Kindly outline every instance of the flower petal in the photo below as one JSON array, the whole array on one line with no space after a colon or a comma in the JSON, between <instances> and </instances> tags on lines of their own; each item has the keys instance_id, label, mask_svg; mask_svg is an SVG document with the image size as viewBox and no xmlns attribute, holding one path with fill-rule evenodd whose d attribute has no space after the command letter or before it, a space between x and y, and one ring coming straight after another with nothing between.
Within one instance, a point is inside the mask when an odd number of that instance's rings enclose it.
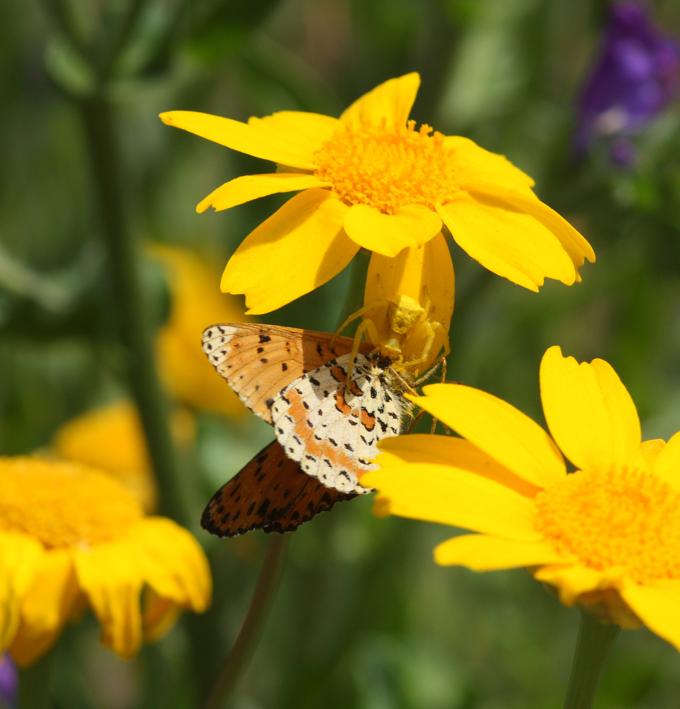
<instances>
[{"instance_id":1,"label":"flower petal","mask_svg":"<svg viewBox=\"0 0 680 709\"><path fill-rule=\"evenodd\" d=\"M556 565L543 567L534 573L534 579L557 587L561 603L568 606L573 605L581 594L611 586L604 578L602 574L592 569L579 565Z\"/></svg>"},{"instance_id":2,"label":"flower petal","mask_svg":"<svg viewBox=\"0 0 680 709\"><path fill-rule=\"evenodd\" d=\"M21 624L11 647L12 656L20 666L26 667L52 647L65 623L70 617L79 594L71 554L66 550L50 550L41 557L32 583L21 603Z\"/></svg>"},{"instance_id":3,"label":"flower petal","mask_svg":"<svg viewBox=\"0 0 680 709\"><path fill-rule=\"evenodd\" d=\"M34 539L24 534L0 531L0 654L11 644L19 625L21 604L35 576L36 570L44 553L40 544Z\"/></svg>"},{"instance_id":4,"label":"flower petal","mask_svg":"<svg viewBox=\"0 0 680 709\"><path fill-rule=\"evenodd\" d=\"M511 489L527 497L533 497L540 488L520 478L469 441L462 438L448 436L425 434L410 434L385 439L379 445L381 453L379 460L385 465L399 462L417 465L428 463L447 465L469 472L477 474Z\"/></svg>"},{"instance_id":5,"label":"flower petal","mask_svg":"<svg viewBox=\"0 0 680 709\"><path fill-rule=\"evenodd\" d=\"M572 260L555 235L532 216L490 196L462 193L452 201L438 207L438 212L457 243L473 258L490 271L530 290L537 291L546 278L554 278L570 286L576 279L576 271Z\"/></svg>"},{"instance_id":6,"label":"flower petal","mask_svg":"<svg viewBox=\"0 0 680 709\"><path fill-rule=\"evenodd\" d=\"M406 247L416 247L424 244L436 236L441 230L441 219L433 212L425 207L414 205L403 207L393 214L385 214L372 207L365 205L352 205L347 212L344 221L344 227L348 236L361 247L388 257L395 257Z\"/></svg>"},{"instance_id":7,"label":"flower petal","mask_svg":"<svg viewBox=\"0 0 680 709\"><path fill-rule=\"evenodd\" d=\"M623 598L633 611L648 628L680 651L680 589L643 586L627 582L620 591Z\"/></svg>"},{"instance_id":8,"label":"flower petal","mask_svg":"<svg viewBox=\"0 0 680 709\"><path fill-rule=\"evenodd\" d=\"M211 596L211 578L207 560L201 548L191 534L167 518L144 518L135 528L135 540L138 545L144 579L158 596L171 600L174 604L200 612L206 609Z\"/></svg>"},{"instance_id":9,"label":"flower petal","mask_svg":"<svg viewBox=\"0 0 680 709\"><path fill-rule=\"evenodd\" d=\"M142 619L144 640L148 642L153 642L163 637L174 625L180 613L179 607L172 601L166 598L162 598L148 587L143 595L143 610Z\"/></svg>"},{"instance_id":10,"label":"flower petal","mask_svg":"<svg viewBox=\"0 0 680 709\"><path fill-rule=\"evenodd\" d=\"M675 486L680 486L680 432L676 432L665 445L657 447L657 455L653 463L653 469L654 473L662 477ZM648 445L652 442L644 442Z\"/></svg>"},{"instance_id":11,"label":"flower petal","mask_svg":"<svg viewBox=\"0 0 680 709\"><path fill-rule=\"evenodd\" d=\"M549 563L558 563L564 560L549 543L542 541L529 542L505 539L484 535L464 535L447 540L436 547L434 553L436 563L443 565L461 565L476 571L487 571L534 566Z\"/></svg>"},{"instance_id":12,"label":"flower petal","mask_svg":"<svg viewBox=\"0 0 680 709\"><path fill-rule=\"evenodd\" d=\"M211 207L216 211L221 211L268 195L327 186L313 174L301 173L271 173L269 174L247 175L236 178L225 183L216 189L197 204L196 211L200 214Z\"/></svg>"},{"instance_id":13,"label":"flower petal","mask_svg":"<svg viewBox=\"0 0 680 709\"><path fill-rule=\"evenodd\" d=\"M79 550L75 556L75 565L79 583L102 626L102 641L119 655L126 658L135 654L139 647L142 639L142 623L140 607L140 595L143 582L136 546L124 542L103 544L90 549Z\"/></svg>"},{"instance_id":14,"label":"flower petal","mask_svg":"<svg viewBox=\"0 0 680 709\"><path fill-rule=\"evenodd\" d=\"M165 124L179 128L234 150L283 165L308 170L314 170L314 154L318 147L312 140L306 147L302 143L282 140L276 132L266 127L248 124L224 117L194 111L172 111L159 114Z\"/></svg>"},{"instance_id":15,"label":"flower petal","mask_svg":"<svg viewBox=\"0 0 680 709\"><path fill-rule=\"evenodd\" d=\"M660 453L666 445L665 441L661 439L650 439L641 443L638 459L637 466L650 471L654 471L657 459ZM676 478L676 482L680 482L680 479Z\"/></svg>"},{"instance_id":16,"label":"flower petal","mask_svg":"<svg viewBox=\"0 0 680 709\"><path fill-rule=\"evenodd\" d=\"M342 226L347 207L327 190L306 190L291 199L247 236L230 259L222 276L221 286L222 292L245 293L249 313L260 314L274 310L311 291L329 280L346 266L359 248L347 237Z\"/></svg>"},{"instance_id":17,"label":"flower petal","mask_svg":"<svg viewBox=\"0 0 680 709\"><path fill-rule=\"evenodd\" d=\"M276 140L287 146L295 146L302 153L309 156L313 160L313 154L343 126L338 118L312 112L292 111L280 111L263 117L252 117L247 121L249 125L268 133Z\"/></svg>"},{"instance_id":18,"label":"flower petal","mask_svg":"<svg viewBox=\"0 0 680 709\"><path fill-rule=\"evenodd\" d=\"M566 471L563 459L553 441L543 429L528 417L504 401L490 394L468 386L453 384L435 384L424 387L425 396L412 397L412 401L469 440L483 451L522 479L542 488L560 480Z\"/></svg>"},{"instance_id":19,"label":"flower petal","mask_svg":"<svg viewBox=\"0 0 680 709\"><path fill-rule=\"evenodd\" d=\"M541 538L534 525L534 507L532 502L516 492L483 477L448 465L425 463L411 464L391 461L380 454L375 461L380 469L363 474L360 484L379 490L377 504L380 511L399 516L444 524L511 539L536 541Z\"/></svg>"},{"instance_id":20,"label":"flower petal","mask_svg":"<svg viewBox=\"0 0 680 709\"><path fill-rule=\"evenodd\" d=\"M639 453L641 439L640 424L635 406L628 392L611 366L603 360L596 359L589 363L579 363L572 357L563 357L559 347L555 346L548 349L542 359L540 371L541 395L545 417L552 435L565 454L579 469L602 470L617 466L629 465Z\"/></svg>"},{"instance_id":21,"label":"flower petal","mask_svg":"<svg viewBox=\"0 0 680 709\"><path fill-rule=\"evenodd\" d=\"M531 177L518 168L503 155L486 150L470 139L460 136L447 136L444 140L445 147L455 153L452 157L455 162L457 175L462 189L473 192L480 184L487 185L491 188L490 195L497 189L521 190L533 196L532 188L535 183Z\"/></svg>"},{"instance_id":22,"label":"flower petal","mask_svg":"<svg viewBox=\"0 0 680 709\"><path fill-rule=\"evenodd\" d=\"M547 229L555 235L569 255L576 268L580 268L586 260L592 263L596 261L596 255L590 243L566 220L558 213L534 195L516 190L502 190L495 187L478 185L473 191L493 196L536 219Z\"/></svg>"},{"instance_id":23,"label":"flower petal","mask_svg":"<svg viewBox=\"0 0 680 709\"><path fill-rule=\"evenodd\" d=\"M344 124L383 126L388 129L404 126L407 120L416 97L420 83L420 77L418 73L413 72L408 74L386 81L365 94L354 102L342 113L340 119Z\"/></svg>"}]
</instances>

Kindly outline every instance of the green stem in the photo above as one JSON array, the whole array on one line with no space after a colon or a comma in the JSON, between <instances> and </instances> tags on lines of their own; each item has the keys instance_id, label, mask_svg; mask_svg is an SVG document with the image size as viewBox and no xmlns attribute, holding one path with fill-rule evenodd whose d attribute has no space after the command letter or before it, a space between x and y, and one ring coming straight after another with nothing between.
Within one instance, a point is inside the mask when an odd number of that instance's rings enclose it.
<instances>
[{"instance_id":1,"label":"green stem","mask_svg":"<svg viewBox=\"0 0 680 709\"><path fill-rule=\"evenodd\" d=\"M234 689L253 652L261 631L263 624L277 588L284 562L287 538L279 534L273 534L270 539L267 554L245 618L238 635L226 658L222 669L212 689L204 709L219 709L224 703Z\"/></svg>"},{"instance_id":2,"label":"green stem","mask_svg":"<svg viewBox=\"0 0 680 709\"><path fill-rule=\"evenodd\" d=\"M81 100L79 104L85 128L98 205L101 232L108 255L108 267L115 310L127 359L126 366L131 390L144 430L154 471L159 484L162 511L186 526L192 526L192 516L184 485L176 464L166 411L166 401L155 370L152 331L138 267L137 248L124 208L122 170L112 108L107 98L101 94Z\"/></svg>"},{"instance_id":3,"label":"green stem","mask_svg":"<svg viewBox=\"0 0 680 709\"><path fill-rule=\"evenodd\" d=\"M54 661L54 650L43 656L39 661L20 672L19 681L19 709L46 709L51 706L50 696L52 672Z\"/></svg>"},{"instance_id":4,"label":"green stem","mask_svg":"<svg viewBox=\"0 0 680 709\"><path fill-rule=\"evenodd\" d=\"M582 611L577 641L570 675L568 689L564 709L590 709L593 703L605 658L611 646L619 631L619 626L602 622L586 611Z\"/></svg>"}]
</instances>

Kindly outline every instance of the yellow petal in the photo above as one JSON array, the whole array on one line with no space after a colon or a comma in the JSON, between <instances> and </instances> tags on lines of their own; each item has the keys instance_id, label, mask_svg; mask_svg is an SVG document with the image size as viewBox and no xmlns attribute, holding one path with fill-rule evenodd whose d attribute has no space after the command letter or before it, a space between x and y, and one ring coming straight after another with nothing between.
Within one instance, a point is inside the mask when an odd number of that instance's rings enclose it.
<instances>
[{"instance_id":1,"label":"yellow petal","mask_svg":"<svg viewBox=\"0 0 680 709\"><path fill-rule=\"evenodd\" d=\"M534 507L532 502L516 492L483 477L451 466L427 463L407 464L397 462L392 464L380 454L376 461L380 469L363 474L361 481L362 485L377 489L379 503L383 509L394 515L449 525L511 539L535 541L541 538L534 525Z\"/></svg>"},{"instance_id":2,"label":"yellow petal","mask_svg":"<svg viewBox=\"0 0 680 709\"><path fill-rule=\"evenodd\" d=\"M491 152L481 147L471 140L460 136L446 136L443 143L447 149L454 151L452 158L455 162L457 175L462 189L468 191L473 190L481 184L487 185L493 190L501 188L513 190L520 190L532 195L531 189L535 183L531 177L518 168L503 155Z\"/></svg>"},{"instance_id":3,"label":"yellow petal","mask_svg":"<svg viewBox=\"0 0 680 709\"><path fill-rule=\"evenodd\" d=\"M32 583L39 565L44 553L40 544L34 539L23 534L10 532L0 531L0 654L4 651L12 641L19 626L21 604Z\"/></svg>"},{"instance_id":4,"label":"yellow petal","mask_svg":"<svg viewBox=\"0 0 680 709\"><path fill-rule=\"evenodd\" d=\"M556 565L541 568L534 573L534 579L557 587L561 601L564 605L571 606L577 601L580 595L607 586L607 582L599 572L580 565Z\"/></svg>"},{"instance_id":5,"label":"yellow petal","mask_svg":"<svg viewBox=\"0 0 680 709\"><path fill-rule=\"evenodd\" d=\"M463 535L443 542L436 547L434 553L436 563L443 565L461 565L476 571L488 571L533 566L549 563L557 563L563 560L551 545L542 541L528 542L504 539L483 535Z\"/></svg>"},{"instance_id":6,"label":"yellow petal","mask_svg":"<svg viewBox=\"0 0 680 709\"><path fill-rule=\"evenodd\" d=\"M11 653L17 664L24 667L32 663L53 646L65 622L70 618L79 595L71 554L66 550L50 550L41 557L33 581L22 602L21 609L21 622L16 636L11 646Z\"/></svg>"},{"instance_id":7,"label":"yellow petal","mask_svg":"<svg viewBox=\"0 0 680 709\"><path fill-rule=\"evenodd\" d=\"M650 471L654 470L657 458L667 443L661 439L651 439L642 442L638 458L637 466ZM680 478L676 480L680 483Z\"/></svg>"},{"instance_id":8,"label":"yellow petal","mask_svg":"<svg viewBox=\"0 0 680 709\"><path fill-rule=\"evenodd\" d=\"M422 434L409 434L386 439L379 444L380 452L379 460L384 466L397 464L399 462L417 465L427 463L449 465L462 470L480 475L490 480L501 484L527 497L533 497L540 488L520 478L481 450L468 440L450 436Z\"/></svg>"},{"instance_id":9,"label":"yellow petal","mask_svg":"<svg viewBox=\"0 0 680 709\"><path fill-rule=\"evenodd\" d=\"M274 310L313 290L329 280L347 265L358 249L357 245L348 238L342 227L346 206L327 190L306 190L290 200L246 237L229 261L222 277L221 288L223 292L245 293L249 313L260 314Z\"/></svg>"},{"instance_id":10,"label":"yellow petal","mask_svg":"<svg viewBox=\"0 0 680 709\"><path fill-rule=\"evenodd\" d=\"M568 285L574 284L576 272L573 262L555 235L533 217L492 197L462 193L454 200L438 207L439 214L459 246L482 265L494 273L533 291L537 291L547 277L556 279Z\"/></svg>"},{"instance_id":11,"label":"yellow petal","mask_svg":"<svg viewBox=\"0 0 680 709\"><path fill-rule=\"evenodd\" d=\"M528 417L504 401L483 391L462 385L452 384L435 384L424 387L425 396L411 398L415 404L424 409L460 434L519 477L539 487L544 487L559 481L565 473L564 462L555 444L543 429Z\"/></svg>"},{"instance_id":12,"label":"yellow petal","mask_svg":"<svg viewBox=\"0 0 680 709\"><path fill-rule=\"evenodd\" d=\"M201 548L191 534L170 520L162 518L144 518L136 528L135 537L144 579L158 596L171 600L174 604L200 612L206 609L211 595L211 578L207 560Z\"/></svg>"},{"instance_id":13,"label":"yellow petal","mask_svg":"<svg viewBox=\"0 0 680 709\"><path fill-rule=\"evenodd\" d=\"M373 322L378 339L374 344L381 347L389 356L396 355L405 363L421 361L415 372L427 370L448 340L448 335L454 304L454 270L447 243L442 234L438 233L435 237L422 246L408 248L392 259L374 252L371 257L366 282L364 298L365 318Z\"/></svg>"},{"instance_id":14,"label":"yellow petal","mask_svg":"<svg viewBox=\"0 0 680 709\"><path fill-rule=\"evenodd\" d=\"M436 236L440 231L442 225L439 217L433 212L425 207L414 205L403 207L393 214L384 214L373 207L365 205L352 205L347 212L344 221L344 227L348 236L359 246L388 257L394 257L406 248L420 246Z\"/></svg>"},{"instance_id":15,"label":"yellow petal","mask_svg":"<svg viewBox=\"0 0 680 709\"><path fill-rule=\"evenodd\" d=\"M629 394L611 366L599 358L589 363L579 363L572 357L563 357L559 347L555 346L548 349L543 357L540 371L541 395L545 417L553 437L565 454L579 469L594 470L604 470L612 467L629 465L639 453L641 439L640 424L635 406Z\"/></svg>"},{"instance_id":16,"label":"yellow petal","mask_svg":"<svg viewBox=\"0 0 680 709\"><path fill-rule=\"evenodd\" d=\"M664 446L657 446L657 454L653 464L654 473L662 477L675 486L680 486L680 432L676 432ZM646 442L648 446L652 442Z\"/></svg>"},{"instance_id":17,"label":"yellow petal","mask_svg":"<svg viewBox=\"0 0 680 709\"><path fill-rule=\"evenodd\" d=\"M404 126L407 120L416 97L420 83L419 74L413 72L397 78L391 79L381 84L359 98L344 111L340 118L344 124L383 126L388 129Z\"/></svg>"},{"instance_id":18,"label":"yellow petal","mask_svg":"<svg viewBox=\"0 0 680 709\"><path fill-rule=\"evenodd\" d=\"M318 147L312 140L306 147L298 142L285 142L276 132L264 127L251 125L224 117L192 111L171 111L160 114L160 118L165 124L179 128L234 150L260 158L284 165L301 169L313 170L315 166L313 156Z\"/></svg>"},{"instance_id":19,"label":"yellow petal","mask_svg":"<svg viewBox=\"0 0 680 709\"><path fill-rule=\"evenodd\" d=\"M273 173L269 174L248 175L236 178L220 186L197 204L196 211L201 213L211 207L216 211L222 211L258 198L274 194L303 190L310 188L327 186L323 182L313 175L304 173Z\"/></svg>"},{"instance_id":20,"label":"yellow petal","mask_svg":"<svg viewBox=\"0 0 680 709\"><path fill-rule=\"evenodd\" d=\"M478 185L473 191L493 196L514 207L518 210L532 216L551 232L555 235L569 255L576 268L580 268L586 260L592 263L597 259L595 253L589 242L566 220L562 216L539 199L533 194L511 189L502 190L494 186Z\"/></svg>"},{"instance_id":21,"label":"yellow petal","mask_svg":"<svg viewBox=\"0 0 680 709\"><path fill-rule=\"evenodd\" d=\"M656 634L680 650L680 589L642 586L628 582L621 590L622 597L643 623Z\"/></svg>"},{"instance_id":22,"label":"yellow petal","mask_svg":"<svg viewBox=\"0 0 680 709\"><path fill-rule=\"evenodd\" d=\"M160 597L151 589L146 589L143 600L143 613L142 618L144 639L148 642L153 642L163 637L174 625L180 613L180 609L173 601Z\"/></svg>"},{"instance_id":23,"label":"yellow petal","mask_svg":"<svg viewBox=\"0 0 680 709\"><path fill-rule=\"evenodd\" d=\"M342 123L337 118L312 112L292 111L280 111L264 117L251 117L248 121L248 125L270 134L272 138L288 146L294 146L304 154L312 156L335 132L342 127Z\"/></svg>"},{"instance_id":24,"label":"yellow petal","mask_svg":"<svg viewBox=\"0 0 680 709\"><path fill-rule=\"evenodd\" d=\"M102 641L120 656L127 658L135 654L139 648L142 637L142 623L140 605L140 595L143 581L136 547L132 544L120 542L100 545L94 548L79 550L75 556L75 565L79 583L102 626Z\"/></svg>"}]
</instances>

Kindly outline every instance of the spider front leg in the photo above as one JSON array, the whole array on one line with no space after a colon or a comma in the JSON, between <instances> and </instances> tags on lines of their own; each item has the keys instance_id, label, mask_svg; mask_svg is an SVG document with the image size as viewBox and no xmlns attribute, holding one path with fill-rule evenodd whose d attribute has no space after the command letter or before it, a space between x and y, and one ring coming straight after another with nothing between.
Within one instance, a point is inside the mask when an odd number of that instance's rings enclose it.
<instances>
[{"instance_id":1,"label":"spider front leg","mask_svg":"<svg viewBox=\"0 0 680 709\"><path fill-rule=\"evenodd\" d=\"M331 340L330 346L333 347L335 341L341 334L351 323L367 314L368 313L378 308L388 304L388 300L381 300L379 301L375 301L368 305L363 306L349 315L336 330ZM359 328L362 327L360 323Z\"/></svg>"},{"instance_id":2,"label":"spider front leg","mask_svg":"<svg viewBox=\"0 0 680 709\"><path fill-rule=\"evenodd\" d=\"M368 334L368 339L373 342L379 342L379 336L375 324L370 320L364 318L357 328L354 335L353 344L347 369L347 373L345 387L351 380L354 367L364 333Z\"/></svg>"}]
</instances>

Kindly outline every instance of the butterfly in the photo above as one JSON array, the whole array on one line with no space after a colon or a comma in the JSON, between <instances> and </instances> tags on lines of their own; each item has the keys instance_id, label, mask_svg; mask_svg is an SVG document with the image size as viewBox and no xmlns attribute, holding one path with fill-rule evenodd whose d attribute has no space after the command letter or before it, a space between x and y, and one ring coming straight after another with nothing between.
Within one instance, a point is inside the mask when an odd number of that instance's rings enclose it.
<instances>
[{"instance_id":1,"label":"butterfly","mask_svg":"<svg viewBox=\"0 0 680 709\"><path fill-rule=\"evenodd\" d=\"M219 536L233 536L256 528L279 532L291 531L320 512L330 509L335 503L370 491L359 484L360 475L374 467L371 462L377 453L377 443L382 438L400 434L404 419L410 414L410 406L403 396L403 379L390 368L390 361L365 342L353 355L353 339L315 331L250 323L210 325L203 333L203 349L210 361L248 408L274 428L276 438L213 496L203 514L201 524L208 531Z\"/></svg>"}]
</instances>

